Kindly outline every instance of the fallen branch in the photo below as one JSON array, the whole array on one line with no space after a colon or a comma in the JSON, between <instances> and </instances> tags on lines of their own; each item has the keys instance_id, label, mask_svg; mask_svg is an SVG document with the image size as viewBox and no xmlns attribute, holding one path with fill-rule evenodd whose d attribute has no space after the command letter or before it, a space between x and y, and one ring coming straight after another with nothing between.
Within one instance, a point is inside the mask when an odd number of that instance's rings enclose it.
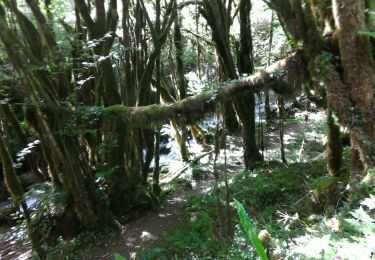
<instances>
[{"instance_id":1,"label":"fallen branch","mask_svg":"<svg viewBox=\"0 0 375 260\"><path fill-rule=\"evenodd\" d=\"M253 92L257 92L262 90L266 87L273 89L277 94L292 96L306 79L307 67L302 52L296 52L281 60L275 63L269 67L253 75L237 80L221 83L217 88L176 102L172 104L142 106L138 107L128 107L119 105L103 108L103 116L104 124L109 123L115 123L120 121L128 125L136 126L146 128L153 128L171 120L185 124L190 124L202 119L206 114L214 111L220 102L234 97L246 91Z\"/></svg>"}]
</instances>

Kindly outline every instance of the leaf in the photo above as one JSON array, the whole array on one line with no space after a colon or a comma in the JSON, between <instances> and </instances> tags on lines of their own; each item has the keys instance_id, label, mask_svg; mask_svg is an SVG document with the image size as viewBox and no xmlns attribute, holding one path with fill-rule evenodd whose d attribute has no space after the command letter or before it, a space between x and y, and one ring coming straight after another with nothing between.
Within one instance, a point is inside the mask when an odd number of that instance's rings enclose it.
<instances>
[{"instance_id":1,"label":"leaf","mask_svg":"<svg viewBox=\"0 0 375 260\"><path fill-rule=\"evenodd\" d=\"M364 201L359 204L366 206L370 210L371 210L375 209L375 196L371 195L370 194L370 198L365 199Z\"/></svg>"},{"instance_id":2,"label":"leaf","mask_svg":"<svg viewBox=\"0 0 375 260\"><path fill-rule=\"evenodd\" d=\"M249 218L243 206L239 201L235 200L234 199L235 206L237 210L240 220L243 229L245 234L245 238L255 247L257 253L262 260L268 260L265 250L261 242L258 237L254 228L250 222Z\"/></svg>"},{"instance_id":3,"label":"leaf","mask_svg":"<svg viewBox=\"0 0 375 260\"><path fill-rule=\"evenodd\" d=\"M114 259L117 260L125 260L127 259L123 256L119 254L115 253L114 255Z\"/></svg>"}]
</instances>

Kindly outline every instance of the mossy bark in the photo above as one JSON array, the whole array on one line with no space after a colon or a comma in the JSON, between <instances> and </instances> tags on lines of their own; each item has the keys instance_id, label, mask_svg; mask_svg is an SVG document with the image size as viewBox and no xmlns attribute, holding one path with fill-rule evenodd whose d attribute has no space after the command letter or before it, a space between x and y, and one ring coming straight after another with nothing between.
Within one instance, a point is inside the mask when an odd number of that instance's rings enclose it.
<instances>
[{"instance_id":1,"label":"mossy bark","mask_svg":"<svg viewBox=\"0 0 375 260\"><path fill-rule=\"evenodd\" d=\"M256 162L263 160L262 156L259 151L256 140L256 131L255 108L256 102L254 93L245 93L245 95L239 96L236 97L236 109L242 124L242 133L244 152L244 163L246 168L250 169L254 169ZM238 67L240 74L253 74L254 72L253 46L252 42L250 13L252 8L251 1L249 0L240 0L240 44L238 54Z\"/></svg>"},{"instance_id":2,"label":"mossy bark","mask_svg":"<svg viewBox=\"0 0 375 260\"><path fill-rule=\"evenodd\" d=\"M31 104L35 109L34 116L36 120L35 129L42 144L46 156L50 158L49 162L52 170L55 171L56 178L61 180L62 186L69 194L72 199L72 207L83 227L89 229L101 221L103 226L115 227L116 223L108 209L103 203L97 203L96 191L91 188L96 186L85 157L81 153L80 142L78 138L78 134L63 134L61 130L65 130L72 115L72 111L64 105L62 93L71 89L70 83L63 80L55 76L61 73L68 73L68 71L63 70L58 66L50 68L57 71L48 72L45 70L30 70L30 68L39 67L44 65L41 59L35 56L30 51L27 46L21 43L9 26L5 18L5 14L0 6L0 38L6 47L6 51L13 66L22 77L26 86L26 90ZM42 57L52 55L59 50L58 49L40 49ZM26 23L26 17L23 15L19 23L27 24L30 29L36 31L30 21ZM33 38L34 42L29 39L27 43L34 46L41 44L41 39ZM22 33L27 34L31 32L23 29ZM59 180L55 180L58 187L59 185ZM18 12L14 8L12 12ZM26 60L23 55L27 56Z\"/></svg>"},{"instance_id":3,"label":"mossy bark","mask_svg":"<svg viewBox=\"0 0 375 260\"><path fill-rule=\"evenodd\" d=\"M362 161L367 168L375 167L375 159L373 155L375 154L375 131L374 88L375 81L373 56L371 54L371 45L368 37L359 34L358 31L366 31L367 27L365 15L365 4L363 0L355 1L345 0L341 1L333 0L333 7L334 15L338 37L341 61L343 69L343 80L348 89L350 94L350 98L353 102L353 108L356 113L356 119L355 123L356 127L362 129L361 136L352 131L352 139L354 147L358 149Z\"/></svg>"},{"instance_id":4,"label":"mossy bark","mask_svg":"<svg viewBox=\"0 0 375 260\"><path fill-rule=\"evenodd\" d=\"M294 42L302 42L305 54L310 60L310 73L314 74L315 70L320 70L319 77L325 83L328 101L339 117L339 122L350 129L353 146L360 154L360 158L367 168L375 167L373 154L375 154L374 108L373 104L374 80L372 47L368 38L358 33L358 31L367 31L364 4L364 0L354 1L349 0L341 1L332 1L333 16L336 30L328 39L328 43L324 42L314 15L314 8L318 8L318 16L331 20L331 12L326 12L325 8L327 1L322 1L323 5L317 5L311 2L307 5L302 6L300 1L279 1L273 0L269 2L276 11L288 34L292 36ZM321 55L322 48L336 56L338 55L334 50L335 39L338 39L339 53L342 68L337 68L334 63Z\"/></svg>"},{"instance_id":5,"label":"mossy bark","mask_svg":"<svg viewBox=\"0 0 375 260\"><path fill-rule=\"evenodd\" d=\"M268 47L268 51L267 56L268 54L267 61L267 66L271 65L272 51L274 32L274 20L275 18L274 11L272 11L270 25L269 31L270 30L269 36ZM271 110L270 103L269 90L267 87L264 91L265 95L265 109L266 121L269 122L271 121Z\"/></svg>"},{"instance_id":6,"label":"mossy bark","mask_svg":"<svg viewBox=\"0 0 375 260\"><path fill-rule=\"evenodd\" d=\"M174 42L176 50L177 75L177 82L179 95L179 99L184 99L187 95L187 91L186 87L187 83L184 74L185 74L183 60L184 51L184 47L183 40L181 32L180 18L177 10L176 10L174 26ZM188 152L186 144L187 140L187 128L185 124L180 125L182 129L181 131L180 148L181 156L184 161L188 161Z\"/></svg>"},{"instance_id":7,"label":"mossy bark","mask_svg":"<svg viewBox=\"0 0 375 260\"><path fill-rule=\"evenodd\" d=\"M171 104L159 105L152 105L140 107L128 107L120 105L113 106L102 109L102 117L112 122L119 120L126 122L133 126L137 126L141 125L146 128L151 128L171 120L178 122L193 123L203 118L208 113L215 111L217 103L228 97L234 97L240 93L248 91L252 93L263 90L265 85L281 95L289 95L297 90L306 79L306 64L302 54L298 52L290 55L290 56L276 63L262 71L240 80L234 80L219 86L214 90L208 91L202 93Z\"/></svg>"},{"instance_id":8,"label":"mossy bark","mask_svg":"<svg viewBox=\"0 0 375 260\"><path fill-rule=\"evenodd\" d=\"M231 5L227 8L222 0L206 0L202 1L203 7L200 11L203 16L207 21L212 31L212 36L216 50L219 56L219 61L226 79L236 79L237 75L234 61L231 52L229 34L231 22L231 10L230 12ZM239 131L239 126L233 106L233 100L230 97L223 102L224 116L224 120L226 127L230 133L235 133Z\"/></svg>"},{"instance_id":9,"label":"mossy bark","mask_svg":"<svg viewBox=\"0 0 375 260\"><path fill-rule=\"evenodd\" d=\"M342 152L343 152L340 134L340 127L336 124L333 116L333 112L331 108L328 108L327 113L327 126L328 130L327 137L328 138L326 154L327 162L327 166L330 176L335 177L339 176L342 171L341 166L342 168Z\"/></svg>"}]
</instances>

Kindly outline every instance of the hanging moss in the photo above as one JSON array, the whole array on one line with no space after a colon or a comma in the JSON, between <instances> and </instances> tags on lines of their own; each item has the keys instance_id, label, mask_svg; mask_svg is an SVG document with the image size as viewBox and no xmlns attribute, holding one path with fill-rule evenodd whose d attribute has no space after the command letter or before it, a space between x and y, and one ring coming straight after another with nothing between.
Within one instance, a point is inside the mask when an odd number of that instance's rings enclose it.
<instances>
[{"instance_id":1,"label":"hanging moss","mask_svg":"<svg viewBox=\"0 0 375 260\"><path fill-rule=\"evenodd\" d=\"M171 120L174 120L179 123L188 124L194 123L199 120L203 119L206 114L215 111L216 107L218 103L232 98L245 91L252 92L252 93L263 90L266 85L281 95L292 95L298 91L306 78L306 64L302 52L297 52L278 62L261 72L240 80L229 81L225 84L221 84L214 90L204 92L195 96L189 97L171 104L165 105L152 105L136 107L126 107L122 105L115 105L101 109L102 124L106 125L119 120L123 121L127 126L147 128L153 128Z\"/></svg>"}]
</instances>

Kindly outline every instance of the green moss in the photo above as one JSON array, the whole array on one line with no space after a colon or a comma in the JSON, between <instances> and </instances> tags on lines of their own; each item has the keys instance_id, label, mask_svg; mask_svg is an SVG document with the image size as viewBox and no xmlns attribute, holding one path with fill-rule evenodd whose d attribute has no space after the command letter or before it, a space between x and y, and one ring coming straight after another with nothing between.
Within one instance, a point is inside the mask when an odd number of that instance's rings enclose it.
<instances>
[{"instance_id":1,"label":"green moss","mask_svg":"<svg viewBox=\"0 0 375 260\"><path fill-rule=\"evenodd\" d=\"M250 175L246 172L243 173L236 176L232 188L235 198L240 201L244 201L247 205L266 217L272 217L277 209L281 210L283 204L292 204L297 201L309 192L310 187L306 184L310 183L324 173L325 165L323 160L319 160L308 163L297 163L286 166L282 163L274 162L265 163L254 171L254 174ZM301 205L296 204L297 208ZM273 214L269 215L271 211Z\"/></svg>"},{"instance_id":2,"label":"green moss","mask_svg":"<svg viewBox=\"0 0 375 260\"><path fill-rule=\"evenodd\" d=\"M340 182L340 178L336 177L325 177L318 179L313 185L313 189L315 194L317 197L325 199L328 196L328 192L332 189L334 189L336 185Z\"/></svg>"}]
</instances>

